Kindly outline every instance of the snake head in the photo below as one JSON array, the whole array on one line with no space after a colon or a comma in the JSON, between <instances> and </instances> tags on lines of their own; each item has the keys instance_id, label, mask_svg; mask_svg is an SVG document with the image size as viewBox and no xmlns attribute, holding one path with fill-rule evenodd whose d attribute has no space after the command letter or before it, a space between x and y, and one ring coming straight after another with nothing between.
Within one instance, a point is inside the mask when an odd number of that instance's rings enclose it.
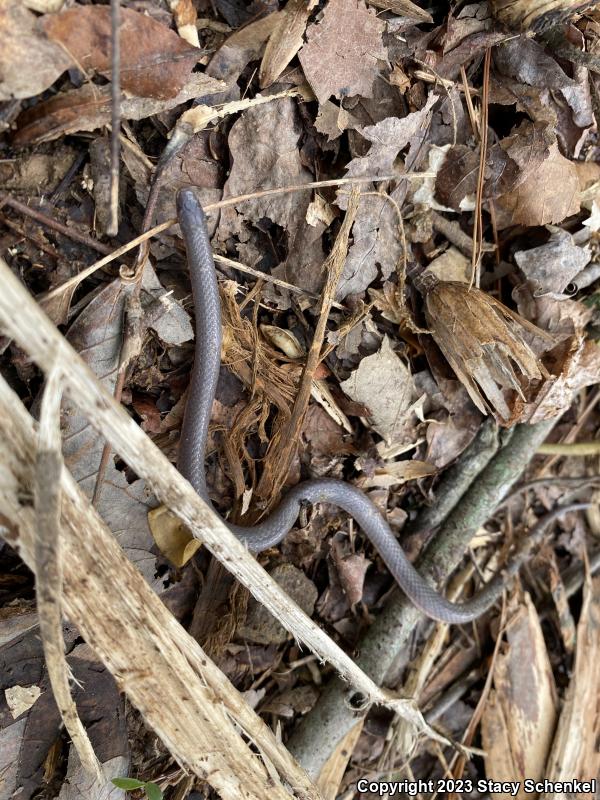
<instances>
[{"instance_id":1,"label":"snake head","mask_svg":"<svg viewBox=\"0 0 600 800\"><path fill-rule=\"evenodd\" d=\"M178 216L181 220L183 214L183 216L193 220L200 214L203 219L204 215L201 203L196 195L195 190L191 187L185 187L178 192L177 197L177 208Z\"/></svg>"}]
</instances>

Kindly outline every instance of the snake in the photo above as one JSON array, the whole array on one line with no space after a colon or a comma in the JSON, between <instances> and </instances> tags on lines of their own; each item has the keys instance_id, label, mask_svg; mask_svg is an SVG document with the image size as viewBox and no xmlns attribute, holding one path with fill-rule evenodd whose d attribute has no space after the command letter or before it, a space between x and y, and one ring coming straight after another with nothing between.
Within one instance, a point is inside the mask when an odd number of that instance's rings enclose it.
<instances>
[{"instance_id":1,"label":"snake","mask_svg":"<svg viewBox=\"0 0 600 800\"><path fill-rule=\"evenodd\" d=\"M366 494L352 484L333 478L318 478L303 481L290 490L268 517L251 527L231 523L219 515L230 531L244 543L251 552L257 553L278 545L287 535L305 504L327 503L339 507L353 518L378 552L398 586L418 609L433 620L453 624L462 624L480 617L502 594L507 578L515 574L519 566L515 561L489 581L476 595L461 604L449 601L424 579L407 557L384 516ZM204 211L193 189L186 188L179 191L177 198L178 220L186 248L195 314L195 335L194 358L180 438L177 467L204 502L212 508L206 481L205 454L210 419L220 367L222 330L220 301L216 270Z\"/></svg>"}]
</instances>

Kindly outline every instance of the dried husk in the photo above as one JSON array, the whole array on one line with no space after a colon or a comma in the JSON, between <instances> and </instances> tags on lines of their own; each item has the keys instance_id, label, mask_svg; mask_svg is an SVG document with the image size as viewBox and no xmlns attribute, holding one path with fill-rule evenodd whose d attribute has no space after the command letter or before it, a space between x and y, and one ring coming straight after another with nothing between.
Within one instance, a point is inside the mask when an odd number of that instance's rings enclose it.
<instances>
[{"instance_id":1,"label":"dried husk","mask_svg":"<svg viewBox=\"0 0 600 800\"><path fill-rule=\"evenodd\" d=\"M526 31L532 30L541 31L566 21L574 15L581 12L597 3L592 0L490 0L492 11L498 20L512 29Z\"/></svg>"},{"instance_id":2,"label":"dried husk","mask_svg":"<svg viewBox=\"0 0 600 800\"><path fill-rule=\"evenodd\" d=\"M544 342L548 349L555 344L554 339L486 293L460 282L442 282L430 273L424 273L415 282L425 301L425 315L428 327L435 341L477 407L485 414L492 412L501 424L512 424L517 421L515 417L516 401L520 399L519 407L532 399L541 381L549 374L524 338L526 334L533 334Z\"/></svg>"}]
</instances>

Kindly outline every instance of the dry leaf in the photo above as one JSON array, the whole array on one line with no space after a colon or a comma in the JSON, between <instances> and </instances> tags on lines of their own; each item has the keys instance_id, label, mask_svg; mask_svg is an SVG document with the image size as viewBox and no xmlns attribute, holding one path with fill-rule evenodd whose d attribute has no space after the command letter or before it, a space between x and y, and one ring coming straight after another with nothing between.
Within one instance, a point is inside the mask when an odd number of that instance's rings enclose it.
<instances>
[{"instance_id":1,"label":"dry leaf","mask_svg":"<svg viewBox=\"0 0 600 800\"><path fill-rule=\"evenodd\" d=\"M360 95L366 97L373 96L373 84L378 73L378 60L387 60L387 52L383 45L382 36L385 27L375 14L370 13L360 0L330 0L324 12L322 21L309 27L307 34L308 43L300 51L299 58L308 82L321 104L333 95L338 98Z\"/></svg>"},{"instance_id":2,"label":"dry leaf","mask_svg":"<svg viewBox=\"0 0 600 800\"><path fill-rule=\"evenodd\" d=\"M191 46L173 31L146 15L127 8L122 8L120 29L121 63L120 77L122 89L136 96L165 100L175 97L183 90L201 54L200 50ZM102 5L76 6L44 19L43 26L50 40L60 45L72 58L72 66L110 76L111 62L111 50L109 45L111 36L110 7Z\"/></svg>"},{"instance_id":3,"label":"dry leaf","mask_svg":"<svg viewBox=\"0 0 600 800\"><path fill-rule=\"evenodd\" d=\"M432 109L437 101L435 96L431 95L421 110L411 113L400 119L394 117L386 118L375 125L363 127L360 132L362 137L371 142L371 146L366 156L353 159L348 165L346 175L351 177L367 175L388 175L393 173L397 156L406 146L410 144L407 160L411 161L413 153L420 147L426 132Z\"/></svg>"},{"instance_id":4,"label":"dry leaf","mask_svg":"<svg viewBox=\"0 0 600 800\"><path fill-rule=\"evenodd\" d=\"M289 639L291 635L278 620L274 618L268 610L254 599L250 599L245 621L237 626L236 636L258 644L281 644ZM291 564L280 564L270 571L270 575L286 593L310 618L313 613L318 594L316 586L301 570Z\"/></svg>"},{"instance_id":5,"label":"dry leaf","mask_svg":"<svg viewBox=\"0 0 600 800\"><path fill-rule=\"evenodd\" d=\"M572 280L589 262L591 258L591 251L586 247L581 247L575 244L572 235L567 231L554 228L550 239L545 245L528 250L515 252L514 256L517 264L523 273L535 295L546 293L554 293L561 294Z\"/></svg>"},{"instance_id":6,"label":"dry leaf","mask_svg":"<svg viewBox=\"0 0 600 800\"><path fill-rule=\"evenodd\" d=\"M345 394L353 400L362 404L369 409L374 429L383 437L387 444L411 442L416 438L414 429L417 422L412 407L416 394L410 371L393 350L389 338L385 336L379 351L373 355L363 358L358 367L347 380L340 384Z\"/></svg>"},{"instance_id":7,"label":"dry leaf","mask_svg":"<svg viewBox=\"0 0 600 800\"><path fill-rule=\"evenodd\" d=\"M110 86L99 87L93 84L86 84L80 88L59 94L25 110L17 119L17 131L13 138L14 145L23 146L53 140L64 134L95 130L109 123L111 118L111 105ZM138 120L166 111L196 97L217 93L223 90L223 84L201 73L194 73L180 94L167 100L121 96L120 113L123 119Z\"/></svg>"},{"instance_id":8,"label":"dry leaf","mask_svg":"<svg viewBox=\"0 0 600 800\"><path fill-rule=\"evenodd\" d=\"M283 9L277 24L270 36L265 49L259 72L259 81L262 89L274 83L301 48L304 34L309 16L316 3L316 0L289 0Z\"/></svg>"},{"instance_id":9,"label":"dry leaf","mask_svg":"<svg viewBox=\"0 0 600 800\"><path fill-rule=\"evenodd\" d=\"M0 6L0 101L21 98L33 97L50 87L61 74L72 65L72 58L57 44L48 40L41 29L38 17L17 0L10 2L4 1Z\"/></svg>"},{"instance_id":10,"label":"dry leaf","mask_svg":"<svg viewBox=\"0 0 600 800\"><path fill-rule=\"evenodd\" d=\"M567 217L577 213L580 207L579 194L579 182L576 167L558 151L558 143L551 146L549 157L514 190L498 198L497 205L509 215L512 224L521 224L527 226L536 226L560 222Z\"/></svg>"},{"instance_id":11,"label":"dry leaf","mask_svg":"<svg viewBox=\"0 0 600 800\"><path fill-rule=\"evenodd\" d=\"M521 782L516 798L527 798L522 782L526 778L541 779L551 745L557 714L556 688L539 618L528 594L523 603L506 627L507 644L504 651L497 656L494 671L494 686L482 715L482 741L485 752L486 776L498 781L509 780ZM511 797L506 793L499 793L499 797Z\"/></svg>"},{"instance_id":12,"label":"dry leaf","mask_svg":"<svg viewBox=\"0 0 600 800\"><path fill-rule=\"evenodd\" d=\"M262 51L270 35L277 26L281 16L281 12L274 12L253 22L230 35L213 56L206 70L207 74L215 78L225 81L228 86L234 88L237 79L248 63L260 57ZM239 88L235 96L239 97Z\"/></svg>"},{"instance_id":13,"label":"dry leaf","mask_svg":"<svg viewBox=\"0 0 600 800\"><path fill-rule=\"evenodd\" d=\"M547 53L543 46L527 36L510 37L504 42L498 45L494 52L494 63L499 72L522 83L540 88L548 88L556 90L576 86L576 82L569 78L551 55Z\"/></svg>"}]
</instances>

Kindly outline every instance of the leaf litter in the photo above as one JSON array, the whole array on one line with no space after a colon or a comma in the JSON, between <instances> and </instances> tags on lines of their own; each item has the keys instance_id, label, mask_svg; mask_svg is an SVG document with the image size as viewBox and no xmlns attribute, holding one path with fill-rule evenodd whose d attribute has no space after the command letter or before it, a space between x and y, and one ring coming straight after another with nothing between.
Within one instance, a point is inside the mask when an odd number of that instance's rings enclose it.
<instances>
[{"instance_id":1,"label":"leaf litter","mask_svg":"<svg viewBox=\"0 0 600 800\"><path fill-rule=\"evenodd\" d=\"M208 218L222 284L225 342L206 463L212 498L231 519L257 520L284 489L305 477L335 477L354 482L378 504L399 537L418 509L437 504L439 485L489 416L504 428L561 417L553 436L567 442L597 439L600 187L597 72L584 57L600 52L600 14L586 3L492 2L415 4L406 0L288 2L268 6L216 0L199 20L193 8L150 2L123 7L121 28L119 232L106 236L110 207L111 41L110 5L6 3L0 8L1 253L101 379L116 386L131 294L130 262L108 262L79 283L67 282L102 253L115 251L154 223L169 225L178 188L196 185L204 204L230 202ZM591 511L586 520L564 517L501 611L498 607L477 623L478 647L469 647L454 628L425 677L421 698L455 737L478 735L487 757L454 766L457 776L507 779L597 776L598 717L584 698L598 694L597 581L588 577L583 532L595 522ZM62 430L66 464L90 497L100 480L97 509L146 578L186 623L201 608L212 656L287 737L302 716L309 723L327 675L262 608L235 589L220 612L208 580L198 599L198 575L212 575L205 552L160 511L144 485L112 452L101 470L104 443L66 402ZM306 511L281 548L260 556L266 567L346 649L361 648L361 636L388 601L389 577L377 554L346 514L327 505ZM56 750L59 721L49 703L30 606L32 579L15 571L16 555L2 546L0 645L7 705L0 732L3 781L25 798L48 782L64 797L67 784L86 786L71 749ZM122 404L174 462L192 354L191 299L181 239L176 226L153 237L141 285L143 318L139 352L125 374ZM175 786L184 775L136 717L126 737L110 685L66 628L67 646L99 693L88 718L100 719L119 744L101 757L125 774L132 756L142 778ZM394 722L374 711L353 739L354 755L337 762L332 796L347 793L366 772L442 777L452 756L421 748L409 758L392 735ZM489 520L476 548L501 566L512 536L520 536L563 492L533 485ZM1 339L2 374L35 409L41 377L18 349ZM338 252L339 277L308 386L302 368L314 342L332 249L346 223L347 245ZM533 459L526 478L552 480L597 474L597 458ZM347 183L235 200L242 195L340 178ZM484 246L472 272L472 231L481 214ZM460 699L441 712L444 695L468 673ZM570 573L581 598L569 611L564 595ZM353 179L360 192L352 225L346 220ZM424 649L436 636L420 625L414 635ZM555 29L536 18L551 5ZM489 85L481 63L491 47ZM299 391L307 392L301 414L294 410ZM406 688L400 664L392 686ZM34 725L36 753L25 755ZM487 137L487 157L480 171L482 137Z\"/></svg>"}]
</instances>

